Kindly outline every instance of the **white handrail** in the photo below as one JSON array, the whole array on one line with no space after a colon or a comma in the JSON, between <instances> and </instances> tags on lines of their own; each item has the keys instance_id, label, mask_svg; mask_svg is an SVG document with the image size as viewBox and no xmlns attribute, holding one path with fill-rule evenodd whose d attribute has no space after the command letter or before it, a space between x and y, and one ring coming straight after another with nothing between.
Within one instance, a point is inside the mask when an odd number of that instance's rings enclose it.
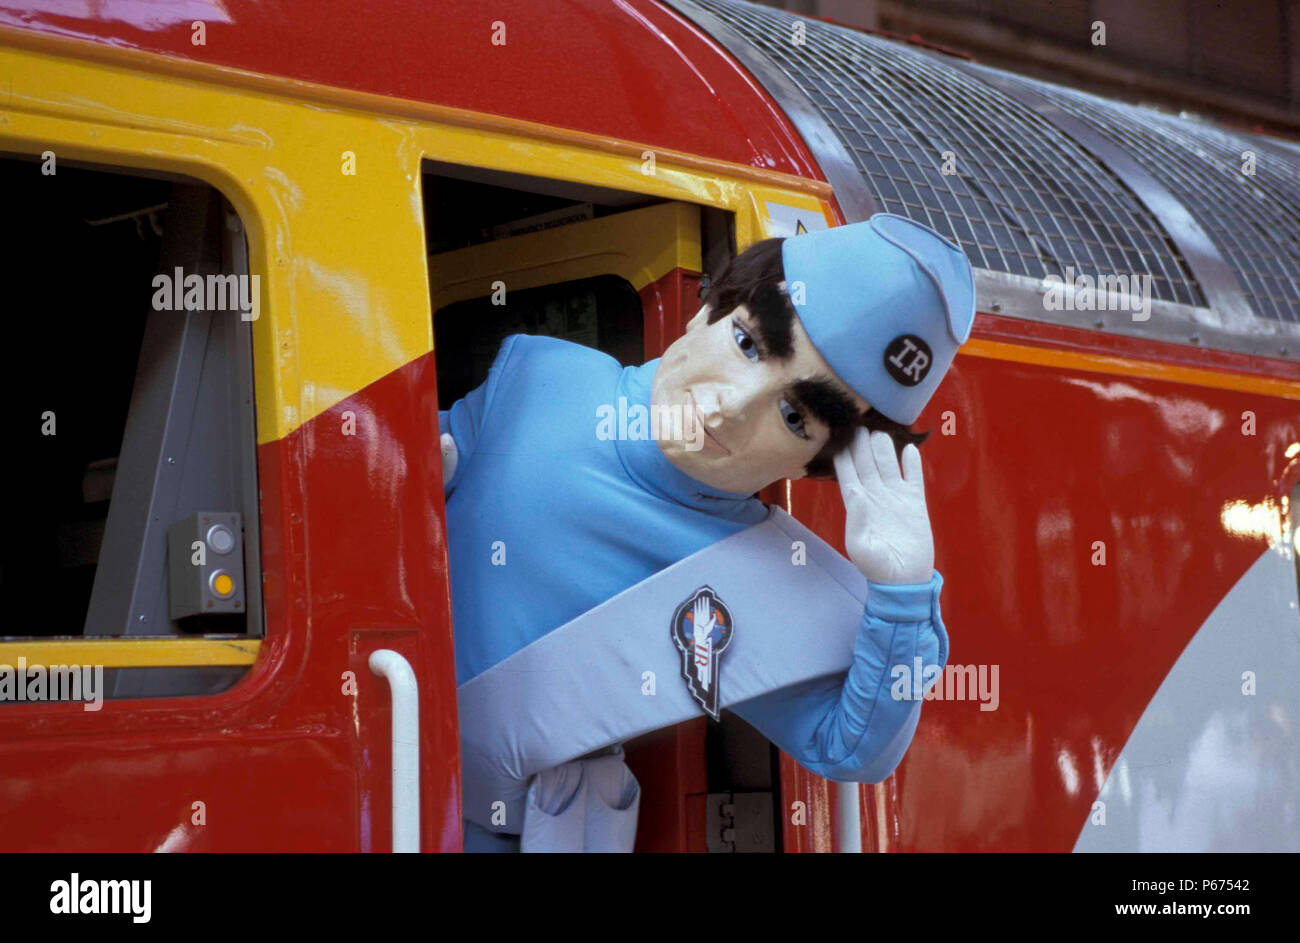
<instances>
[{"instance_id":1,"label":"white handrail","mask_svg":"<svg viewBox=\"0 0 1300 943\"><path fill-rule=\"evenodd\" d=\"M859 801L860 784L855 782L836 782L836 839L838 853L862 853L860 808Z\"/></svg>"},{"instance_id":2,"label":"white handrail","mask_svg":"<svg viewBox=\"0 0 1300 943\"><path fill-rule=\"evenodd\" d=\"M393 650L380 649L372 652L368 661L371 671L387 680L391 690L392 782L392 852L397 853L414 853L420 851L419 727L418 688L415 673L407 659Z\"/></svg>"}]
</instances>

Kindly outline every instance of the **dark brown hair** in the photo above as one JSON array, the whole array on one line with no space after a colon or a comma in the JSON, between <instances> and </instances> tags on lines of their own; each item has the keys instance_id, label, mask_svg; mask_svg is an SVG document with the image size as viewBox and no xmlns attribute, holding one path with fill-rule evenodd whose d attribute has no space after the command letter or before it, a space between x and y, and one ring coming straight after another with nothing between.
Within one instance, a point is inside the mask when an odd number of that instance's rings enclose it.
<instances>
[{"instance_id":1,"label":"dark brown hair","mask_svg":"<svg viewBox=\"0 0 1300 943\"><path fill-rule=\"evenodd\" d=\"M708 323L712 324L731 313L738 306L745 305L766 341L769 355L781 360L792 356L792 325L796 312L788 295L778 287L784 278L781 248L784 238L769 238L757 242L731 260L717 279L709 285L703 301L709 308ZM914 432L909 426L893 421L872 408L854 416L855 408L844 409L842 395L827 396L823 387L807 391L820 394L817 412L827 417L830 435L826 444L804 469L808 478L835 479L833 457L849 443L859 426L889 433L899 456L907 444L921 445L930 434Z\"/></svg>"}]
</instances>

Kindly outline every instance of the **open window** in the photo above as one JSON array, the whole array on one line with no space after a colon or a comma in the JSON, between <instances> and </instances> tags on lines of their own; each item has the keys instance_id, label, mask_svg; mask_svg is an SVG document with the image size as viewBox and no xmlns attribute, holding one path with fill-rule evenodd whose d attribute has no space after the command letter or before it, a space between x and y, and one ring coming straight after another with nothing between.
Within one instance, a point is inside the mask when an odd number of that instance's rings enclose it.
<instances>
[{"instance_id":1,"label":"open window","mask_svg":"<svg viewBox=\"0 0 1300 943\"><path fill-rule=\"evenodd\" d=\"M429 163L424 186L436 342L439 403L446 407L482 383L504 337L514 333L542 334L596 347L626 365L640 363L644 353L644 306L637 277L640 262L634 252L618 251L616 233L626 225L615 216L640 203L628 195L566 185L545 185L542 192L495 183L467 169ZM524 188L529 182L510 179Z\"/></svg>"},{"instance_id":2,"label":"open window","mask_svg":"<svg viewBox=\"0 0 1300 943\"><path fill-rule=\"evenodd\" d=\"M224 691L247 671L248 664L197 664L179 648L130 645L138 640L248 639L262 636L251 330L260 307L257 279L249 279L242 224L220 193L205 183L177 176L12 156L0 158L10 237L5 282L29 300L10 312L3 378L13 439L6 463L11 504L0 561L0 585L8 602L0 662L25 652L66 660L90 652L105 665L105 697L196 695Z\"/></svg>"},{"instance_id":3,"label":"open window","mask_svg":"<svg viewBox=\"0 0 1300 943\"><path fill-rule=\"evenodd\" d=\"M735 253L732 214L711 208L578 184L426 161L423 184L440 408L445 409L483 382L505 336L515 333L543 334L598 348L628 367L660 356L698 309L710 275L716 276ZM776 748L740 718L725 710L721 724L699 719L638 738L626 746L628 762L642 787L637 851L776 850L781 839L775 799L779 778ZM742 806L752 812L742 840L736 827L725 828L712 810Z\"/></svg>"}]
</instances>

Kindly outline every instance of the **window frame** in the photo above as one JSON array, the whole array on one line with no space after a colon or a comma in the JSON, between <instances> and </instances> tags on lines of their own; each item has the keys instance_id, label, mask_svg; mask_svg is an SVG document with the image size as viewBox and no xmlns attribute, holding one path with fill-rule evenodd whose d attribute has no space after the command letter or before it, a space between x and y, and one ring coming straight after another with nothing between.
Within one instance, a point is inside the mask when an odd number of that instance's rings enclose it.
<instances>
[{"instance_id":1,"label":"window frame","mask_svg":"<svg viewBox=\"0 0 1300 943\"><path fill-rule=\"evenodd\" d=\"M242 681L257 658L266 629L262 592L261 545L252 331L240 324L225 325L230 350L224 362L233 370L234 436L239 454L232 459L239 466L233 486L239 491L243 529L244 633L210 632L186 636L167 616L169 586L165 559L157 568L138 565L147 541L124 536L127 554L108 552L109 566L97 566L96 586L118 579L133 581L132 597L146 573L154 584L154 603L146 606L149 618L141 619L138 606L116 606L120 613L105 612L122 598L92 591L81 636L0 636L0 664L14 667L22 657L29 668L71 664L105 669L104 700L118 700L148 697L213 697ZM63 159L56 167L113 176L165 179L177 185L172 195L187 193L202 210L199 227L211 222L207 214L220 213L220 243L201 238L199 246L182 246L180 251L199 251L194 267L184 266L196 274L215 262L219 274L249 275L249 253L243 220L219 188L196 176L159 170L142 173L136 168L108 161ZM190 447L186 415L174 415L169 396L166 425L182 427L150 464L153 472L145 501L110 502L109 518L137 517L151 514L164 453ZM180 346L206 346L211 317L208 312L187 312L182 316L204 321ZM185 687L214 687L213 669L229 669L243 666L241 676L215 690L187 692ZM150 311L145 317L157 320L165 332L178 324L176 311ZM173 522L156 520L145 525L165 552L167 526ZM122 633L94 632L93 628L121 619ZM134 391L126 422L128 429L140 404ZM36 154L8 149L4 157L40 159ZM141 692L159 681L173 689L151 694ZM203 363L172 365L196 374ZM160 634L154 626L165 623L174 630ZM147 324L142 347L150 343L151 325ZM108 541L104 539L98 556L103 562ZM217 258L203 257L204 250L216 249ZM133 386L140 366L132 364ZM197 400L198 377L191 383ZM170 271L160 258L159 271Z\"/></svg>"}]
</instances>

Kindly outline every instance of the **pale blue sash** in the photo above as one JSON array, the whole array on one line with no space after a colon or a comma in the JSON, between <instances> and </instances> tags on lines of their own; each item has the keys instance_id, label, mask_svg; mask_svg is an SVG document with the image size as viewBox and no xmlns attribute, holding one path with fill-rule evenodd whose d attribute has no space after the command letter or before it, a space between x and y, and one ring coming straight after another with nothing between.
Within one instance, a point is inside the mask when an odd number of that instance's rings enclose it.
<instances>
[{"instance_id":1,"label":"pale blue sash","mask_svg":"<svg viewBox=\"0 0 1300 943\"><path fill-rule=\"evenodd\" d=\"M700 716L703 712L682 678L683 659L670 631L675 610L703 586L709 586L731 613L734 632L721 656L718 696L722 707L816 678L847 673L867 594L867 581L851 562L780 508L771 508L766 520L687 557L559 627L458 688L465 818L490 830L522 835L521 851L632 850L640 791L617 750L610 755L594 756L641 734Z\"/></svg>"}]
</instances>

